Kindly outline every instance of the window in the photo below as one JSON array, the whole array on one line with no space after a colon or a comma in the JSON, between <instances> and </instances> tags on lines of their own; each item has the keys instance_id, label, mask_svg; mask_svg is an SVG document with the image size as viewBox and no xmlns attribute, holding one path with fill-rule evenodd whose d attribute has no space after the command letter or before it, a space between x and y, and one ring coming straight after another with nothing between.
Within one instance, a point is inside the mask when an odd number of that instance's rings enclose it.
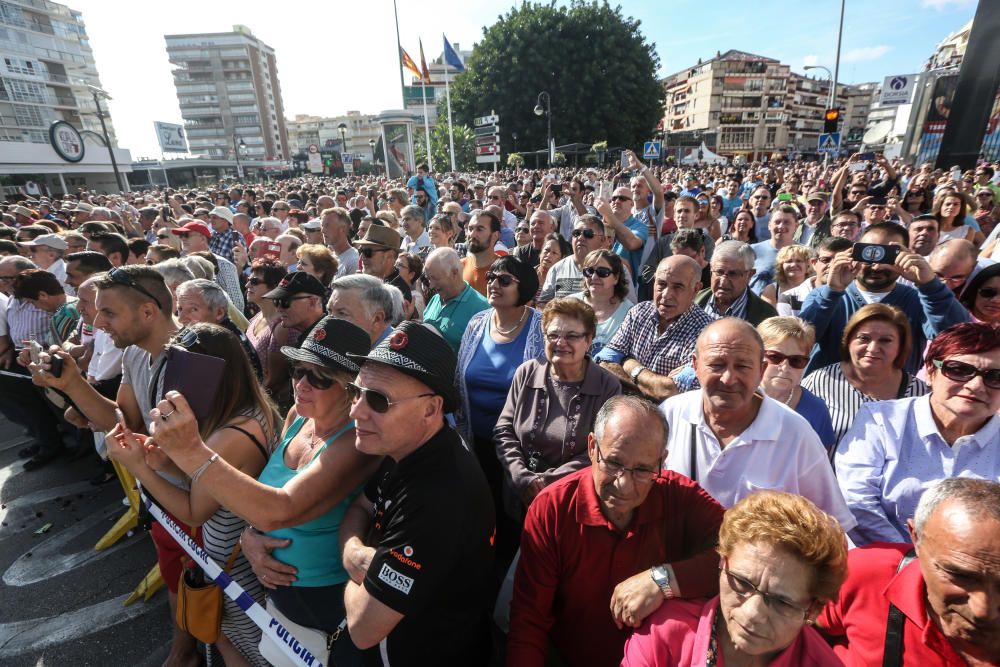
<instances>
[{"instance_id":1,"label":"window","mask_svg":"<svg viewBox=\"0 0 1000 667\"><path fill-rule=\"evenodd\" d=\"M37 75L41 74L43 70L39 63L29 60L13 57L5 57L4 62L8 72L16 74Z\"/></svg>"},{"instance_id":2,"label":"window","mask_svg":"<svg viewBox=\"0 0 1000 667\"><path fill-rule=\"evenodd\" d=\"M773 147L775 143L776 139L776 134L777 128L773 127L768 127L766 132L765 147Z\"/></svg>"},{"instance_id":3,"label":"window","mask_svg":"<svg viewBox=\"0 0 1000 667\"><path fill-rule=\"evenodd\" d=\"M4 81L5 88L11 100L17 102L26 102L40 104L44 104L49 102L49 97L47 94L47 89L42 84L26 81L8 79Z\"/></svg>"},{"instance_id":4,"label":"window","mask_svg":"<svg viewBox=\"0 0 1000 667\"><path fill-rule=\"evenodd\" d=\"M47 122L49 114L43 114L43 110L35 107L20 105L12 105L15 113L15 119L18 125L30 127L44 127L48 124Z\"/></svg>"}]
</instances>

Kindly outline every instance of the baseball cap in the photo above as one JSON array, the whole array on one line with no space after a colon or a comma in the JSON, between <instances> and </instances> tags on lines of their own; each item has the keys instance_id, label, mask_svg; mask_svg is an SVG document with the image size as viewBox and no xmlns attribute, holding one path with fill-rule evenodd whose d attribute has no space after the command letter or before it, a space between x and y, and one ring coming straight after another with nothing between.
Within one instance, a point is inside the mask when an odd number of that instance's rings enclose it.
<instances>
[{"instance_id":1,"label":"baseball cap","mask_svg":"<svg viewBox=\"0 0 1000 667\"><path fill-rule=\"evenodd\" d=\"M305 293L321 297L325 297L325 290L323 285L318 279L303 271L297 271L286 276L281 280L276 288L263 295L264 298L272 299L276 299L293 296L297 294Z\"/></svg>"},{"instance_id":2,"label":"baseball cap","mask_svg":"<svg viewBox=\"0 0 1000 667\"><path fill-rule=\"evenodd\" d=\"M185 233L193 232L201 234L210 240L211 236L211 232L206 224L202 222L194 220L192 220L179 227L171 230L171 233L178 236Z\"/></svg>"}]
</instances>

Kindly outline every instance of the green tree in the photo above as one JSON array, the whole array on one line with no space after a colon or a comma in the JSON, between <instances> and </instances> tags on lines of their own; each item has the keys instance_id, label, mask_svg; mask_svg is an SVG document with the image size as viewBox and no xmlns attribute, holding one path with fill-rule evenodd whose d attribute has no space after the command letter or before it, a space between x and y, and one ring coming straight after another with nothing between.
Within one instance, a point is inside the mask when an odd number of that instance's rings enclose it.
<instances>
[{"instance_id":1,"label":"green tree","mask_svg":"<svg viewBox=\"0 0 1000 667\"><path fill-rule=\"evenodd\" d=\"M518 146L526 150L545 150L547 131L547 119L533 114L539 92L546 91L550 94L553 135L558 145L574 142L590 143L601 137L614 146L636 147L649 138L663 113L663 91L655 76L660 62L652 46L641 33L639 21L623 15L620 7L611 7L607 2L573 1L570 7L524 3L487 28L466 64L468 68L453 80L451 90L453 118L458 122L471 126L474 118L494 111L500 115L502 145L512 146L510 132L519 132Z\"/></svg>"},{"instance_id":2,"label":"green tree","mask_svg":"<svg viewBox=\"0 0 1000 667\"><path fill-rule=\"evenodd\" d=\"M522 167L525 161L523 156L519 153L511 153L508 154L506 163L509 167L518 168L518 169Z\"/></svg>"},{"instance_id":3,"label":"green tree","mask_svg":"<svg viewBox=\"0 0 1000 667\"><path fill-rule=\"evenodd\" d=\"M439 115L437 125L431 128L431 149L434 171L440 173L451 171L449 136L446 116ZM456 169L463 171L471 171L477 169L475 159L475 136L471 129L463 125L454 124L453 128L455 152ZM426 161L426 147L424 128L420 127L414 130L414 151L417 164Z\"/></svg>"}]
</instances>

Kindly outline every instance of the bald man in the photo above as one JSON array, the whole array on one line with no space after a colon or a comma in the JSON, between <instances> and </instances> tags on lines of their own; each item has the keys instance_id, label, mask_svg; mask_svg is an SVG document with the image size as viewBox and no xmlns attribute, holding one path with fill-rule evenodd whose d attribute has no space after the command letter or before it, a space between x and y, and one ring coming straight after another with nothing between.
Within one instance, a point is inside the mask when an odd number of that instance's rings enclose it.
<instances>
[{"instance_id":1,"label":"bald man","mask_svg":"<svg viewBox=\"0 0 1000 667\"><path fill-rule=\"evenodd\" d=\"M694 299L700 288L701 267L694 259L681 255L674 255L659 261L654 276L652 301L643 301L630 309L615 335L595 357L599 364L619 378L626 389L640 392L645 396L659 402L677 393L677 387L668 373L690 361L698 335L714 318L695 304Z\"/></svg>"},{"instance_id":2,"label":"bald man","mask_svg":"<svg viewBox=\"0 0 1000 667\"><path fill-rule=\"evenodd\" d=\"M780 490L802 495L839 520L845 532L857 524L841 493L826 452L814 430L805 419L784 405L757 391L764 372L764 344L754 327L742 319L727 317L708 324L697 340L692 364L702 389L679 394L663 402L660 408L671 427L668 435L665 468L683 474L696 481L726 508L758 489Z\"/></svg>"},{"instance_id":3,"label":"bald man","mask_svg":"<svg viewBox=\"0 0 1000 667\"><path fill-rule=\"evenodd\" d=\"M988 258L978 258L978 250L974 244L964 239L951 239L940 244L929 254L928 261L936 276L951 289L957 298L961 297L967 285L981 270L996 262Z\"/></svg>"}]
</instances>

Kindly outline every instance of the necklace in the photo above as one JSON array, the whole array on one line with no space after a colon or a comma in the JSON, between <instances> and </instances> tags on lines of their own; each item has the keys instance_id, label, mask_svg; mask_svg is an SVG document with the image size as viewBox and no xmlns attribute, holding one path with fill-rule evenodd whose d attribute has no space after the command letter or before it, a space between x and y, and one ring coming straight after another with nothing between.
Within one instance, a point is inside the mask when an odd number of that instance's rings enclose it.
<instances>
[{"instance_id":1,"label":"necklace","mask_svg":"<svg viewBox=\"0 0 1000 667\"><path fill-rule=\"evenodd\" d=\"M792 399L795 394L796 389L793 385L793 387L787 398L785 399L784 403L786 406L790 406L790 403Z\"/></svg>"},{"instance_id":2,"label":"necklace","mask_svg":"<svg viewBox=\"0 0 1000 667\"><path fill-rule=\"evenodd\" d=\"M514 326L506 330L502 329L499 324L499 316L496 310L494 312L494 316L495 320L494 327L497 333L504 336L508 336L522 324L527 314L527 307L522 307L522 314L519 320Z\"/></svg>"}]
</instances>

